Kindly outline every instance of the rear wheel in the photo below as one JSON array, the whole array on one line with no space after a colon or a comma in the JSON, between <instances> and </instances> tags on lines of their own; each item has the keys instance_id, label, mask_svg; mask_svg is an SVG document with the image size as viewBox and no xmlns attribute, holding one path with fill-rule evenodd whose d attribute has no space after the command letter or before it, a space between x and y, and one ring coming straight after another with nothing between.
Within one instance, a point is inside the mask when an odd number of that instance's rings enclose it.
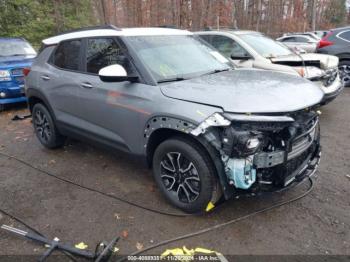
<instances>
[{"instance_id":1,"label":"rear wheel","mask_svg":"<svg viewBox=\"0 0 350 262\"><path fill-rule=\"evenodd\" d=\"M181 138L172 138L165 141L159 145L154 154L153 161L153 171L156 182L161 191L164 195L172 204L186 212L191 213L201 212L205 210L209 202L214 202L218 200L221 195L215 173L215 169L207 153L193 141Z\"/></svg>"},{"instance_id":2,"label":"rear wheel","mask_svg":"<svg viewBox=\"0 0 350 262\"><path fill-rule=\"evenodd\" d=\"M50 149L57 148L63 146L65 141L65 137L61 135L55 125L52 117L46 107L43 104L39 103L34 105L32 112L33 124L35 131L37 137L41 143L41 144Z\"/></svg>"},{"instance_id":3,"label":"rear wheel","mask_svg":"<svg viewBox=\"0 0 350 262\"><path fill-rule=\"evenodd\" d=\"M340 78L341 78L343 82L345 87L350 87L350 61L341 61L338 66L339 70Z\"/></svg>"}]
</instances>

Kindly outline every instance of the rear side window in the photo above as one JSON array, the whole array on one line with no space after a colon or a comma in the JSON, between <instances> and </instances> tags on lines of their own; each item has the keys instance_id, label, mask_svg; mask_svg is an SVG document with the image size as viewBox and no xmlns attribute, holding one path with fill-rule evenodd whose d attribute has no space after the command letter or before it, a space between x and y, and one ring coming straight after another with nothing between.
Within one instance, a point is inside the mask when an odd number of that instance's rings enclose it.
<instances>
[{"instance_id":1,"label":"rear side window","mask_svg":"<svg viewBox=\"0 0 350 262\"><path fill-rule=\"evenodd\" d=\"M341 33L337 36L340 38L346 41L350 42L350 31L345 31Z\"/></svg>"},{"instance_id":2,"label":"rear side window","mask_svg":"<svg viewBox=\"0 0 350 262\"><path fill-rule=\"evenodd\" d=\"M199 37L208 43L211 44L211 40L210 37L211 39L210 35L198 35Z\"/></svg>"},{"instance_id":3,"label":"rear side window","mask_svg":"<svg viewBox=\"0 0 350 262\"><path fill-rule=\"evenodd\" d=\"M295 37L288 37L281 40L283 42L296 42L295 39L296 41Z\"/></svg>"},{"instance_id":4,"label":"rear side window","mask_svg":"<svg viewBox=\"0 0 350 262\"><path fill-rule=\"evenodd\" d=\"M129 61L123 53L120 47L114 39L106 38L91 38L93 39L88 39L87 43L86 58L86 71L89 73L98 74L99 70L107 66L117 64L122 65L126 69L127 73L132 73L131 65Z\"/></svg>"},{"instance_id":5,"label":"rear side window","mask_svg":"<svg viewBox=\"0 0 350 262\"><path fill-rule=\"evenodd\" d=\"M294 41L302 43L306 43L310 40L308 38L304 37L296 37L296 40Z\"/></svg>"},{"instance_id":6,"label":"rear side window","mask_svg":"<svg viewBox=\"0 0 350 262\"><path fill-rule=\"evenodd\" d=\"M57 48L54 54L53 59L53 64L58 67L64 69L73 70L77 71L79 68L81 41L79 40L74 40L70 41L66 41L61 43Z\"/></svg>"}]
</instances>

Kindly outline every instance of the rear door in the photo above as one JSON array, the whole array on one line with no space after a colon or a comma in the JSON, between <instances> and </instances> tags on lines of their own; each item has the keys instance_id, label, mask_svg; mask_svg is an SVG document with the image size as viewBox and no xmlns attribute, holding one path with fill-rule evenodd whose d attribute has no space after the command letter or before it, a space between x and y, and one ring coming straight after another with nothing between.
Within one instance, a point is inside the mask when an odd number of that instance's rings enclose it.
<instances>
[{"instance_id":1,"label":"rear door","mask_svg":"<svg viewBox=\"0 0 350 262\"><path fill-rule=\"evenodd\" d=\"M82 40L69 40L60 43L53 52L47 65L38 75L39 86L45 89L44 93L47 94L51 105L54 110L57 121L69 125L77 127L79 126L79 121L77 121L79 109L79 102L80 100L78 96L80 85L79 77L82 75L81 70L82 44Z\"/></svg>"},{"instance_id":2,"label":"rear door","mask_svg":"<svg viewBox=\"0 0 350 262\"><path fill-rule=\"evenodd\" d=\"M296 38L294 37L285 37L285 38L278 40L288 47L292 49L294 49L295 48L297 44L296 43Z\"/></svg>"}]
</instances>

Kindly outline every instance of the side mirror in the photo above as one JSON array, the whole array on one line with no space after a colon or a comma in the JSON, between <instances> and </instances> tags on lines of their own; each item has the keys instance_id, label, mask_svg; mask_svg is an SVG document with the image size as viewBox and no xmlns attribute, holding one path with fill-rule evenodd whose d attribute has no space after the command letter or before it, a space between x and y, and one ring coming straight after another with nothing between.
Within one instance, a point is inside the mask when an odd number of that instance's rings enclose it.
<instances>
[{"instance_id":1,"label":"side mirror","mask_svg":"<svg viewBox=\"0 0 350 262\"><path fill-rule=\"evenodd\" d=\"M237 56L232 54L231 57L232 60L244 60L245 61L251 59L251 57L247 55L241 56Z\"/></svg>"},{"instance_id":2,"label":"side mirror","mask_svg":"<svg viewBox=\"0 0 350 262\"><path fill-rule=\"evenodd\" d=\"M128 76L126 71L124 67L118 64L114 64L114 65L107 66L101 69L100 69L98 74L101 80L105 82L121 82L126 81L135 82L139 79L138 78L137 76Z\"/></svg>"}]
</instances>

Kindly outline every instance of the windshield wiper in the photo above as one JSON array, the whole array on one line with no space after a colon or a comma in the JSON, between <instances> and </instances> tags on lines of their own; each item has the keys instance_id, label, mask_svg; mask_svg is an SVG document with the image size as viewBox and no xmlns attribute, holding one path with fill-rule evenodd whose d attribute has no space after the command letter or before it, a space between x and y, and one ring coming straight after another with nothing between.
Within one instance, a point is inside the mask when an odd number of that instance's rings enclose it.
<instances>
[{"instance_id":1,"label":"windshield wiper","mask_svg":"<svg viewBox=\"0 0 350 262\"><path fill-rule=\"evenodd\" d=\"M201 75L202 76L207 75L214 74L226 71L229 71L230 69L231 68L228 68L224 69L216 69Z\"/></svg>"},{"instance_id":2,"label":"windshield wiper","mask_svg":"<svg viewBox=\"0 0 350 262\"><path fill-rule=\"evenodd\" d=\"M186 80L184 77L176 77L172 78L168 78L157 81L157 83L161 83L172 82Z\"/></svg>"}]
</instances>

